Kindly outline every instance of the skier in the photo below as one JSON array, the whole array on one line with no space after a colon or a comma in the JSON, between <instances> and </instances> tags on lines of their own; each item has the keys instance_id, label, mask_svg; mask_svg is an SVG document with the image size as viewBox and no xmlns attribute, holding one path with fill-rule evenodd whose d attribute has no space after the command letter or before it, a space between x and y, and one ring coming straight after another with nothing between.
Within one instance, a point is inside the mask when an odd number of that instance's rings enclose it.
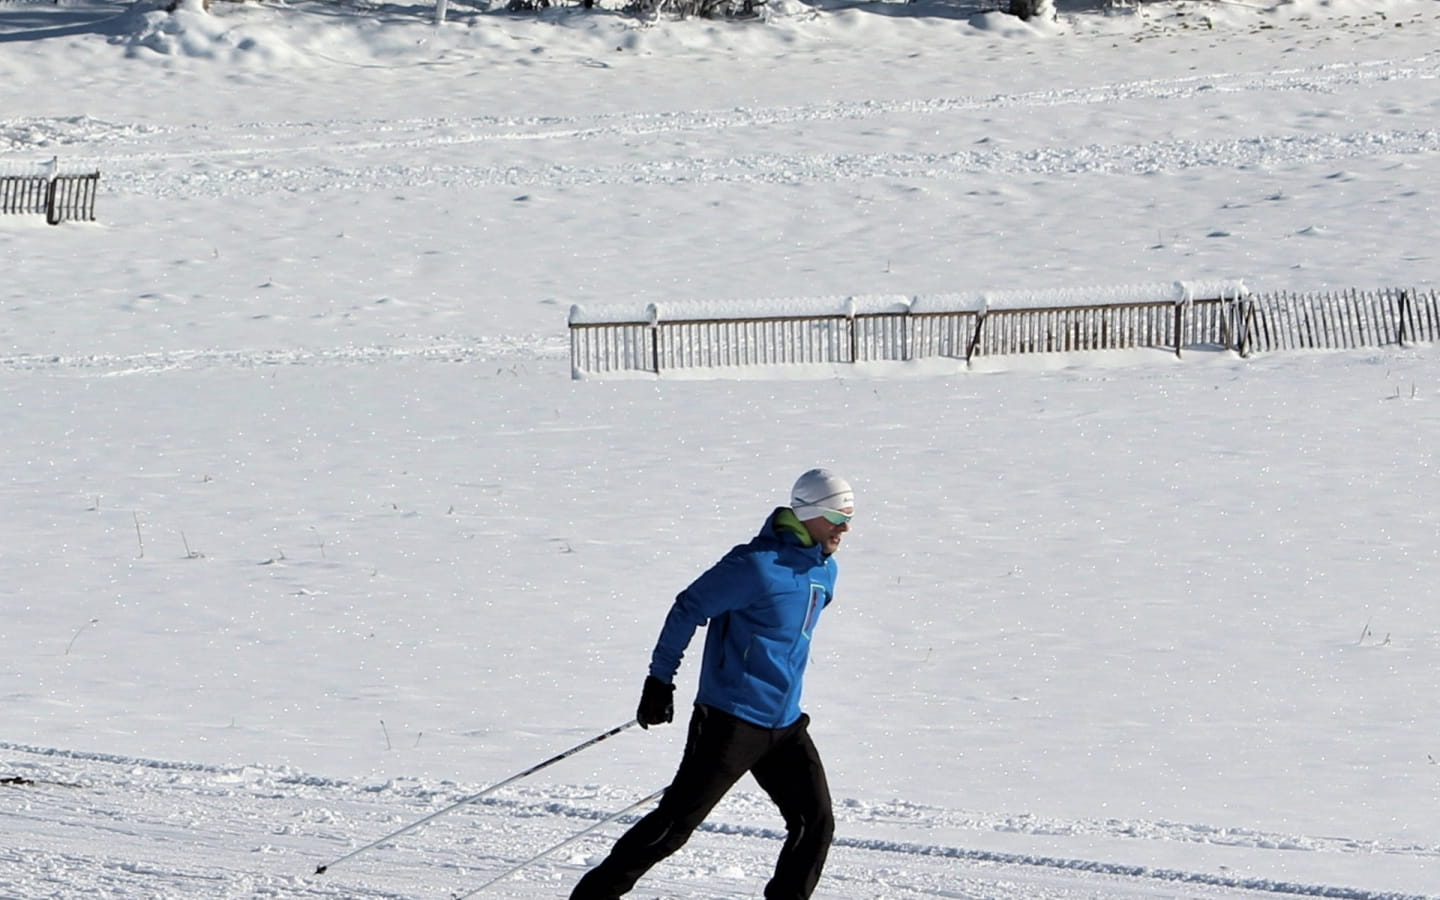
<instances>
[{"instance_id":1,"label":"skier","mask_svg":"<svg viewBox=\"0 0 1440 900\"><path fill-rule=\"evenodd\" d=\"M674 778L656 808L617 840L608 857L583 877L570 895L571 900L613 900L627 893L647 870L680 848L732 786L748 771L775 803L786 821L787 837L763 896L769 900L806 900L814 892L828 853L835 824L823 765L808 732L809 717L800 710L801 686L814 627L822 609L832 601L837 570L833 559L854 513L853 491L847 482L826 469L811 469L794 482L789 507L777 507L751 542L735 547L676 597L657 640L636 716L643 728L673 721L673 679L697 627L707 626L697 695L684 752Z\"/></svg>"}]
</instances>

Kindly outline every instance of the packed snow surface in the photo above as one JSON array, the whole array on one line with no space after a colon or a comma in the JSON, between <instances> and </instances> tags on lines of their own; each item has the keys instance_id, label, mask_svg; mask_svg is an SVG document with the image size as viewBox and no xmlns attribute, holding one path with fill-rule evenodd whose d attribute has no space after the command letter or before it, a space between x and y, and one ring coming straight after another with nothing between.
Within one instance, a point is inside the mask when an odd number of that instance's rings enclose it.
<instances>
[{"instance_id":1,"label":"packed snow surface","mask_svg":"<svg viewBox=\"0 0 1440 900\"><path fill-rule=\"evenodd\" d=\"M631 718L654 638L673 594L763 520L805 468L831 466L856 485L857 519L841 550L838 601L817 635L805 701L837 801L837 840L819 899L1440 898L1440 628L1434 347L1262 355L1142 352L992 361L968 371L701 372L685 377L570 380L566 318L681 309L999 301L1239 283L1255 291L1436 286L1440 4L1423 0L1060 4L1055 18L1026 23L970 1L776 3L765 18L737 23L556 6L521 16L454 2L439 26L429 5L322 2L180 4L0 1L0 174L101 171L96 222L49 227L40 216L0 214L0 475L5 627L0 628L0 896L8 898L444 898L467 893L576 833L600 827L485 889L478 896L561 897L628 821L598 823L666 784L681 750L684 726L624 732L495 792L487 788ZM745 780L686 848L642 880L638 898L759 898L784 828L763 794ZM680 698L694 693L694 658L680 673Z\"/></svg>"}]
</instances>

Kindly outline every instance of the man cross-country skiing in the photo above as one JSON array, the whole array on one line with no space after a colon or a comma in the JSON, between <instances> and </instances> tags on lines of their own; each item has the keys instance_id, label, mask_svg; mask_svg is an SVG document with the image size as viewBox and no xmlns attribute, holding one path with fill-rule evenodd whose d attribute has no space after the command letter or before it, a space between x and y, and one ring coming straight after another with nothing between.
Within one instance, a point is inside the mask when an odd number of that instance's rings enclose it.
<instances>
[{"instance_id":1,"label":"man cross-country skiing","mask_svg":"<svg viewBox=\"0 0 1440 900\"><path fill-rule=\"evenodd\" d=\"M698 690L682 760L658 807L618 839L607 858L580 879L569 900L613 900L627 893L650 868L679 849L733 785L748 771L777 805L785 820L788 835L763 896L769 900L806 900L814 892L828 853L835 826L824 768L808 732L809 717L800 711L800 696L814 625L833 597L837 568L833 559L855 511L851 485L826 469L813 469L800 476L792 489L790 506L775 508L756 537L734 548L676 597L657 640L637 713L642 728L673 721L673 679L697 627L707 626Z\"/></svg>"}]
</instances>

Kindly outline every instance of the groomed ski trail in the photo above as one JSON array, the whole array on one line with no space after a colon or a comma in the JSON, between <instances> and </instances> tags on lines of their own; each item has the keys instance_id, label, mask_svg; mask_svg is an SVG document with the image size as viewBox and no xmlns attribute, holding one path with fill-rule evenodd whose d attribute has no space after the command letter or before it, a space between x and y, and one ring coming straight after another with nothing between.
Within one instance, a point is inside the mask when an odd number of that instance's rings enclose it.
<instances>
[{"instance_id":1,"label":"groomed ski trail","mask_svg":"<svg viewBox=\"0 0 1440 900\"><path fill-rule=\"evenodd\" d=\"M18 897L357 898L375 900L448 897L467 890L637 799L616 789L537 783L508 789L316 876L314 866L473 793L475 786L418 780L348 781L268 766L225 767L0 743L0 792L10 841L0 853L0 895ZM1166 822L1068 821L957 811L898 801L877 804L845 799L837 804L838 834L818 900L846 898L1037 900L1182 897L1192 898L1323 897L1341 900L1435 900L1435 896L1236 873L1276 854L1374 857L1373 870L1402 865L1435 866L1440 847L1390 844L1353 838L1304 836ZM684 850L650 873L634 896L704 900L758 896L783 834L764 796L742 790L729 797ZM624 823L612 825L486 890L482 896L522 898L560 896L618 835ZM1126 862L1178 844L1215 856L1234 852L1236 865L1180 867ZM1052 852L1068 844L1092 847L1098 843L1125 852L1122 859ZM999 835L1011 846L1033 845L1035 851L986 849Z\"/></svg>"}]
</instances>

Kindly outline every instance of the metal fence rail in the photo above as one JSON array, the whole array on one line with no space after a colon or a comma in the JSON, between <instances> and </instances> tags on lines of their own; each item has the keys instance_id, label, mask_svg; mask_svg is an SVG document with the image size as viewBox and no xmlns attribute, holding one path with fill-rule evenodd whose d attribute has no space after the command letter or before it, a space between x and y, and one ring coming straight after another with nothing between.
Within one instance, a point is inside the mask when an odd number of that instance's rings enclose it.
<instances>
[{"instance_id":1,"label":"metal fence rail","mask_svg":"<svg viewBox=\"0 0 1440 900\"><path fill-rule=\"evenodd\" d=\"M55 175L0 176L0 214L43 214L51 225L57 225L65 221L94 221L99 172L85 174Z\"/></svg>"},{"instance_id":2,"label":"metal fence rail","mask_svg":"<svg viewBox=\"0 0 1440 900\"><path fill-rule=\"evenodd\" d=\"M1298 349L1343 349L1440 340L1440 295L1436 291L1386 289L1377 291L1251 294L1241 297L935 312L890 312L825 315L610 322L571 322L571 355L574 377L623 371L654 373L675 369L951 359L968 362L978 357L1135 349L1160 349L1180 355L1187 349L1230 350L1242 354Z\"/></svg>"}]
</instances>

